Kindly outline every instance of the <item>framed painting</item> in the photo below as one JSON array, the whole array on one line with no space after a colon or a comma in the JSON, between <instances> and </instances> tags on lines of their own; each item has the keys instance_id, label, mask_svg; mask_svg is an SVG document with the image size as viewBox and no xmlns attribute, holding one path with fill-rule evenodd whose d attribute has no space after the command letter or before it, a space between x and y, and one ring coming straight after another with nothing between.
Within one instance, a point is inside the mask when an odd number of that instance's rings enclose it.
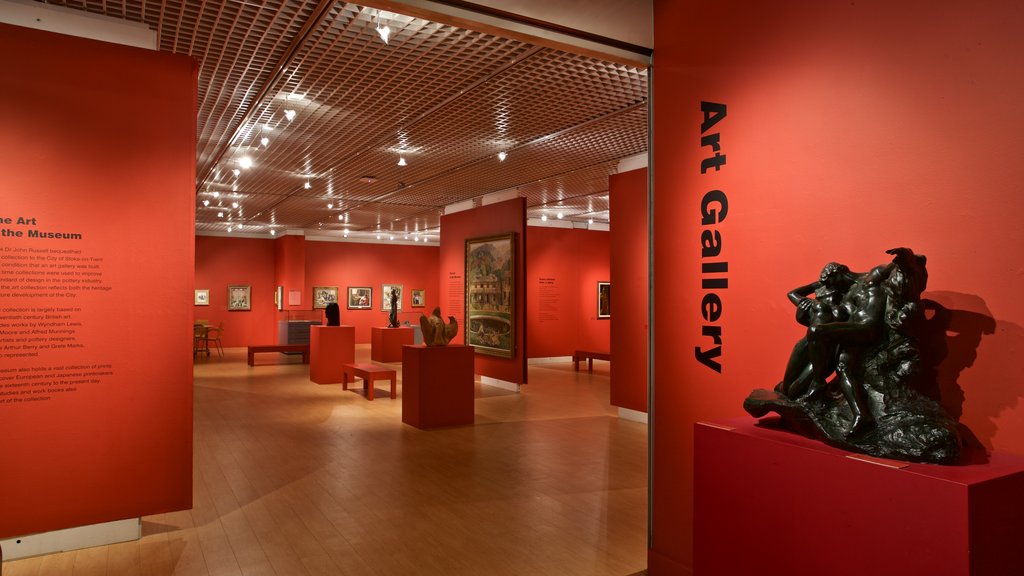
<instances>
[{"instance_id":1,"label":"framed painting","mask_svg":"<svg viewBox=\"0 0 1024 576\"><path fill-rule=\"evenodd\" d=\"M275 300L274 298L275 305L278 311L284 310L284 286L277 286L275 290Z\"/></svg>"},{"instance_id":2,"label":"framed painting","mask_svg":"<svg viewBox=\"0 0 1024 576\"><path fill-rule=\"evenodd\" d=\"M515 342L515 318L514 314L515 294L515 233L472 239L467 239L465 249L466 343L474 347L478 353L513 358Z\"/></svg>"},{"instance_id":3,"label":"framed painting","mask_svg":"<svg viewBox=\"0 0 1024 576\"><path fill-rule=\"evenodd\" d=\"M209 295L209 289L195 289L194 292L194 305L199 306L206 306L210 304Z\"/></svg>"},{"instance_id":4,"label":"framed painting","mask_svg":"<svg viewBox=\"0 0 1024 576\"><path fill-rule=\"evenodd\" d=\"M251 285L228 285L228 305L227 309L230 311L247 311L251 310Z\"/></svg>"},{"instance_id":5,"label":"framed painting","mask_svg":"<svg viewBox=\"0 0 1024 576\"><path fill-rule=\"evenodd\" d=\"M338 292L339 290L337 286L314 286L312 292L312 309L324 309L331 303L338 303Z\"/></svg>"},{"instance_id":6,"label":"framed painting","mask_svg":"<svg viewBox=\"0 0 1024 576\"><path fill-rule=\"evenodd\" d=\"M610 282L604 281L599 281L597 284L597 319L610 319Z\"/></svg>"},{"instance_id":7,"label":"framed painting","mask_svg":"<svg viewBox=\"0 0 1024 576\"><path fill-rule=\"evenodd\" d=\"M402 294L403 286L398 284L382 284L382 311L390 312L391 308L391 302L393 294L397 296L396 301L396 311L402 311Z\"/></svg>"},{"instance_id":8,"label":"framed painting","mask_svg":"<svg viewBox=\"0 0 1024 576\"><path fill-rule=\"evenodd\" d=\"M372 306L372 287L348 287L347 309L370 309Z\"/></svg>"},{"instance_id":9,"label":"framed painting","mask_svg":"<svg viewBox=\"0 0 1024 576\"><path fill-rule=\"evenodd\" d=\"M419 308L425 306L425 289L411 289L410 294L410 308Z\"/></svg>"}]
</instances>

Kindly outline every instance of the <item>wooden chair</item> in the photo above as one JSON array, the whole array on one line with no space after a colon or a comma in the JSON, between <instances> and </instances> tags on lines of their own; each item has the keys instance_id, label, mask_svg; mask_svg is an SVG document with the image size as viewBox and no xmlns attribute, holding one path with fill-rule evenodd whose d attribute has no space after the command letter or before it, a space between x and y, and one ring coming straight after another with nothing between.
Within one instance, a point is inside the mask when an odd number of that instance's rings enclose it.
<instances>
[{"instance_id":1,"label":"wooden chair","mask_svg":"<svg viewBox=\"0 0 1024 576\"><path fill-rule=\"evenodd\" d=\"M209 327L201 324L194 324L193 355L194 357L201 353L205 352L209 356L208 334L210 329Z\"/></svg>"},{"instance_id":2,"label":"wooden chair","mask_svg":"<svg viewBox=\"0 0 1024 576\"><path fill-rule=\"evenodd\" d=\"M218 351L220 357L224 356L221 338L223 330L223 322L220 322L217 327L208 327L206 332L205 341L207 352L209 355L210 344L213 343Z\"/></svg>"}]
</instances>

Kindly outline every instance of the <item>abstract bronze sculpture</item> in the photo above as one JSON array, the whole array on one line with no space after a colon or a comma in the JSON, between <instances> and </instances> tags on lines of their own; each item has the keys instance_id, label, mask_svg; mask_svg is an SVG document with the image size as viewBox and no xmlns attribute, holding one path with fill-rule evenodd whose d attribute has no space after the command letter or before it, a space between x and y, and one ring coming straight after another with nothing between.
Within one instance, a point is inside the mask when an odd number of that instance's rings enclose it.
<instances>
[{"instance_id":1,"label":"abstract bronze sculpture","mask_svg":"<svg viewBox=\"0 0 1024 576\"><path fill-rule=\"evenodd\" d=\"M887 250L894 260L864 273L853 273L843 264L827 263L816 282L793 289L787 296L796 307L797 321L808 329L792 350L783 379L773 390L754 390L743 404L746 411L758 419L771 411L779 414L785 427L840 447L880 457L947 464L959 461L961 440L957 423L947 415L937 400L919 392L927 386L918 379L921 360L918 332L924 318L920 297L927 283L926 258L906 248Z\"/></svg>"},{"instance_id":2,"label":"abstract bronze sculpture","mask_svg":"<svg viewBox=\"0 0 1024 576\"><path fill-rule=\"evenodd\" d=\"M454 316L449 316L449 323L446 325L441 315L439 306L435 308L429 317L425 315L421 314L420 321L424 342L428 346L445 346L454 338L458 330L458 324Z\"/></svg>"}]
</instances>

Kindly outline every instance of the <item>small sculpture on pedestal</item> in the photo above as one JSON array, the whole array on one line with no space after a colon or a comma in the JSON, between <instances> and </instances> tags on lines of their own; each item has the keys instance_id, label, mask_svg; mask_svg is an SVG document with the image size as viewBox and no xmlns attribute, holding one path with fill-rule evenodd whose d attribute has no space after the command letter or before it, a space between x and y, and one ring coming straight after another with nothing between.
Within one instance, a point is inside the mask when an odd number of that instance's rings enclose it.
<instances>
[{"instance_id":1,"label":"small sculpture on pedestal","mask_svg":"<svg viewBox=\"0 0 1024 576\"><path fill-rule=\"evenodd\" d=\"M454 338L458 330L458 324L454 316L449 316L449 323L446 325L441 315L439 307L435 307L430 317L421 314L420 321L424 342L428 346L445 346Z\"/></svg>"},{"instance_id":2,"label":"small sculpture on pedestal","mask_svg":"<svg viewBox=\"0 0 1024 576\"><path fill-rule=\"evenodd\" d=\"M338 304L334 302L327 304L325 310L325 314L327 322L327 326L340 326L340 308Z\"/></svg>"},{"instance_id":3,"label":"small sculpture on pedestal","mask_svg":"<svg viewBox=\"0 0 1024 576\"><path fill-rule=\"evenodd\" d=\"M780 415L785 426L809 437L818 438L842 448L885 458L952 464L959 459L961 440L957 423L945 413L938 401L918 391L926 388L918 379L921 360L917 333L925 316L919 299L927 283L926 258L904 247L886 251L894 257L891 263L880 265L865 273L852 273L844 264L828 263L817 281L794 289L787 296L796 307L796 320L808 330L793 348L782 380L773 390L755 389L744 403L744 410L758 418L772 411Z\"/></svg>"},{"instance_id":4,"label":"small sculpture on pedestal","mask_svg":"<svg viewBox=\"0 0 1024 576\"><path fill-rule=\"evenodd\" d=\"M401 326L400 322L398 320L397 313L398 301L399 295L397 291L392 291L390 301L389 328L397 328Z\"/></svg>"}]
</instances>

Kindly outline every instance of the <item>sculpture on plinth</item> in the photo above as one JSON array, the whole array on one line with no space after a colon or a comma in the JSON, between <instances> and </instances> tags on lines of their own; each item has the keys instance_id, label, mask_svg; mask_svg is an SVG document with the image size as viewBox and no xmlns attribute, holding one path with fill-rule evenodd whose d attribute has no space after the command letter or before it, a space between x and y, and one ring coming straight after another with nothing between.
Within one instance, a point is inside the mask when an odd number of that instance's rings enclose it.
<instances>
[{"instance_id":1,"label":"sculpture on plinth","mask_svg":"<svg viewBox=\"0 0 1024 576\"><path fill-rule=\"evenodd\" d=\"M844 264L830 263L824 267L817 281L794 289L787 296L796 307L796 320L808 330L793 348L783 378L773 390L755 389L744 402L744 409L758 419L771 411L779 414L785 427L848 450L886 458L947 464L959 461L961 440L957 422L948 416L937 400L921 392L928 385L919 381L921 354L917 333L925 316L919 299L927 283L926 258L905 247L886 251L894 259L865 273L852 273Z\"/></svg>"},{"instance_id":2,"label":"sculpture on plinth","mask_svg":"<svg viewBox=\"0 0 1024 576\"><path fill-rule=\"evenodd\" d=\"M401 325L397 317L397 312L399 293L393 290L391 293L390 306L389 323L388 328L399 328Z\"/></svg>"},{"instance_id":3,"label":"sculpture on plinth","mask_svg":"<svg viewBox=\"0 0 1024 576\"><path fill-rule=\"evenodd\" d=\"M340 306L335 302L330 302L325 309L325 315L327 322L327 326L340 326Z\"/></svg>"},{"instance_id":4,"label":"sculpture on plinth","mask_svg":"<svg viewBox=\"0 0 1024 576\"><path fill-rule=\"evenodd\" d=\"M449 322L446 324L441 315L439 306L435 308L430 316L421 314L420 322L424 343L428 346L445 346L456 336L458 329L458 324L454 316L449 316Z\"/></svg>"}]
</instances>

